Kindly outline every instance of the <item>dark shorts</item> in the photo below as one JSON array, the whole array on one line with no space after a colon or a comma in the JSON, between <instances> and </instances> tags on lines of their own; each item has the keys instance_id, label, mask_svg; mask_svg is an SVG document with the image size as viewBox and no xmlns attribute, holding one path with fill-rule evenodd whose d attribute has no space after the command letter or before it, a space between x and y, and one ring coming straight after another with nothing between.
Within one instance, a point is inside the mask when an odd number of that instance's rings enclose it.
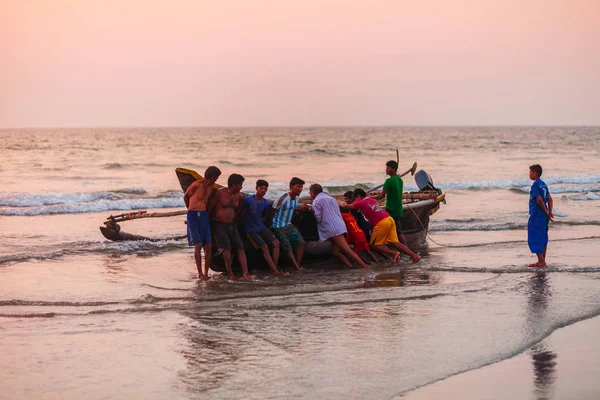
<instances>
[{"instance_id":1,"label":"dark shorts","mask_svg":"<svg viewBox=\"0 0 600 400\"><path fill-rule=\"evenodd\" d=\"M549 220L544 214L543 216L530 216L528 223L528 244L531 252L535 254L542 254L548 243L548 232Z\"/></svg>"},{"instance_id":2,"label":"dark shorts","mask_svg":"<svg viewBox=\"0 0 600 400\"><path fill-rule=\"evenodd\" d=\"M211 227L210 220L206 211L196 211L188 210L186 220L187 218L187 228L188 244L191 246L198 244L204 245L205 244L212 243Z\"/></svg>"},{"instance_id":3,"label":"dark shorts","mask_svg":"<svg viewBox=\"0 0 600 400\"><path fill-rule=\"evenodd\" d=\"M396 225L396 231L399 238L402 234L402 230L401 223L402 217L393 217L394 221Z\"/></svg>"},{"instance_id":4,"label":"dark shorts","mask_svg":"<svg viewBox=\"0 0 600 400\"><path fill-rule=\"evenodd\" d=\"M212 227L212 231L214 239L215 244L219 252L226 250L235 249L243 249L243 244L238 231L237 226L233 223L226 224L213 220L211 223Z\"/></svg>"},{"instance_id":5,"label":"dark shorts","mask_svg":"<svg viewBox=\"0 0 600 400\"><path fill-rule=\"evenodd\" d=\"M291 223L288 227L284 228L271 228L275 236L279 241L281 245L281 250L284 252L288 252L294 247L305 244L305 242L297 228Z\"/></svg>"},{"instance_id":6,"label":"dark shorts","mask_svg":"<svg viewBox=\"0 0 600 400\"><path fill-rule=\"evenodd\" d=\"M277 239L269 229L266 228L258 232L247 232L247 236L251 244L257 249L264 245L269 244Z\"/></svg>"}]
</instances>

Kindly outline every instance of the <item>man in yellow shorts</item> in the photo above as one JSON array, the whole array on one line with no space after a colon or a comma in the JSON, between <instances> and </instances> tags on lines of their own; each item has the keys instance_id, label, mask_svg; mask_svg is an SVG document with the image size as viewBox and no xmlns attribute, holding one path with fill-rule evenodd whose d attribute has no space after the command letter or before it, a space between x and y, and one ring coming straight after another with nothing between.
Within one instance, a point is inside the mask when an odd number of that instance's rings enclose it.
<instances>
[{"instance_id":1,"label":"man in yellow shorts","mask_svg":"<svg viewBox=\"0 0 600 400\"><path fill-rule=\"evenodd\" d=\"M373 227L370 243L372 249L380 253L392 256L394 262L398 260L401 252L408 254L416 264L421 258L421 256L413 252L405 245L399 242L394 219L382 208L378 206L375 200L366 196L364 190L358 188L354 190L354 202L347 207L360 210ZM395 248L397 251L392 250L386 246L388 244Z\"/></svg>"}]
</instances>

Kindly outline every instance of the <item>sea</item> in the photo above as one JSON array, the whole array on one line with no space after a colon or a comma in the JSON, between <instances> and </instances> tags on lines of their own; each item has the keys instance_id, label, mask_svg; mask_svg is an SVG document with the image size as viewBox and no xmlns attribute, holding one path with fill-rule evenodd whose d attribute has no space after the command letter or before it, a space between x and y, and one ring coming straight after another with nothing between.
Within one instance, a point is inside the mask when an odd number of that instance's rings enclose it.
<instances>
[{"instance_id":1,"label":"sea","mask_svg":"<svg viewBox=\"0 0 600 400\"><path fill-rule=\"evenodd\" d=\"M451 376L505 360L540 345L554 330L600 315L600 127L355 127L0 129L0 398L6 399L106 399L119 398L172 399L392 399ZM165 212L186 209L174 168L181 167L202 172L212 164L223 171L218 183L224 184L233 172L245 176L244 191L253 194L257 178L270 182L268 198L284 193L292 176L322 185L333 195L358 187L371 188L385 181L385 162L398 156L400 174L417 162L448 199L431 218L427 240L417 248L423 259L414 265L406 255L398 263L348 269L333 259L306 266L307 270L278 278L258 269L256 281L230 281L217 272L206 282L198 281L192 250L185 240L108 242L98 230L108 216L132 211ZM554 201L554 220L550 225L546 270L528 268L536 259L526 244L531 164L540 164ZM185 234L184 216L123 221L123 231L159 239ZM418 190L411 174L404 176L405 190Z\"/></svg>"}]
</instances>

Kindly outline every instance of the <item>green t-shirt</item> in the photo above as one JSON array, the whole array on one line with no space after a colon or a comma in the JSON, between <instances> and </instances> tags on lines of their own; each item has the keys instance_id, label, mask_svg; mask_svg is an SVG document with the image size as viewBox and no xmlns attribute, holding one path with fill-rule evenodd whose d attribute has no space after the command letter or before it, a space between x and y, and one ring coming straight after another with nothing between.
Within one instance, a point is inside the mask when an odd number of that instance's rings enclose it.
<instances>
[{"instance_id":1,"label":"green t-shirt","mask_svg":"<svg viewBox=\"0 0 600 400\"><path fill-rule=\"evenodd\" d=\"M385 181L383 188L386 192L386 210L391 216L395 218L399 218L403 216L402 198L403 188L403 182L401 178L397 175L391 176Z\"/></svg>"}]
</instances>

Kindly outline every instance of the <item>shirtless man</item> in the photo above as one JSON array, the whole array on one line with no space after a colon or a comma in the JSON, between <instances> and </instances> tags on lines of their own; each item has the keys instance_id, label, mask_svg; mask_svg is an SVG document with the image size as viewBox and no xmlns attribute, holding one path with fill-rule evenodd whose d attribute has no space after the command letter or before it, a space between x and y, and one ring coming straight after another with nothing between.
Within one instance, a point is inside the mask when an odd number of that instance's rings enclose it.
<instances>
[{"instance_id":1,"label":"shirtless man","mask_svg":"<svg viewBox=\"0 0 600 400\"><path fill-rule=\"evenodd\" d=\"M187 189L184 196L184 201L188 209L187 218L187 226L188 242L190 246L194 245L194 255L198 273L199 280L209 280L208 269L211 263L212 247L212 239L210 223L210 219L207 212L207 204L213 192L213 187L222 172L215 166L209 166L205 172L204 179L193 182ZM201 253L202 248L204 248L205 256L205 265L203 273Z\"/></svg>"},{"instance_id":2,"label":"shirtless man","mask_svg":"<svg viewBox=\"0 0 600 400\"><path fill-rule=\"evenodd\" d=\"M256 277L248 273L247 261L242 242L237 226L237 221L239 217L243 202L243 196L240 192L242 188L245 178L238 174L231 174L228 179L228 186L218 190L210 200L208 209L212 222L213 233L216 245L219 251L222 251L224 260L230 280L238 280L232 271L231 249L236 250L239 262L245 279L253 279Z\"/></svg>"}]
</instances>

